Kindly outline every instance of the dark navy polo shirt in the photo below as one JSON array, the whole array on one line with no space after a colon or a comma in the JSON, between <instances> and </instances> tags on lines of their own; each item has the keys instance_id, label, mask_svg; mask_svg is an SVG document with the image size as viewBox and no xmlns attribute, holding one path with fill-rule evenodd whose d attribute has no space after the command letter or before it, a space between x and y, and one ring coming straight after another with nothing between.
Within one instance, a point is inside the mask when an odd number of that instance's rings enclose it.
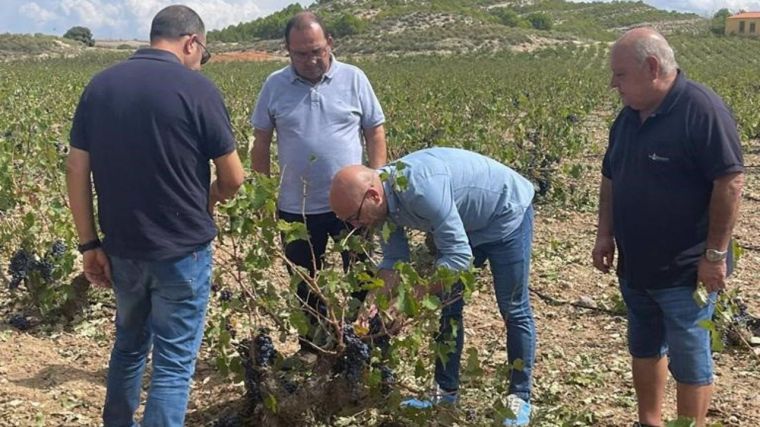
<instances>
[{"instance_id":1,"label":"dark navy polo shirt","mask_svg":"<svg viewBox=\"0 0 760 427\"><path fill-rule=\"evenodd\" d=\"M213 83L200 73L184 67L173 53L156 49L141 49L127 60L109 68L95 76L84 90L76 111L71 132L71 146L89 152L98 205L98 219L104 238L104 249L110 255L132 259L155 261L179 257L212 240L217 231L208 209L210 174L209 160L230 153L235 147L229 116L220 93Z\"/></svg>"},{"instance_id":2,"label":"dark navy polo shirt","mask_svg":"<svg viewBox=\"0 0 760 427\"><path fill-rule=\"evenodd\" d=\"M708 210L714 180L726 174L743 171L743 160L735 121L725 104L712 90L687 79L680 71L675 83L656 112L642 124L637 111L625 106L611 128L608 148L603 161L603 175L612 180L614 233L619 252L618 275L632 287L650 289L696 285L697 265L705 249L708 227Z\"/></svg>"}]
</instances>

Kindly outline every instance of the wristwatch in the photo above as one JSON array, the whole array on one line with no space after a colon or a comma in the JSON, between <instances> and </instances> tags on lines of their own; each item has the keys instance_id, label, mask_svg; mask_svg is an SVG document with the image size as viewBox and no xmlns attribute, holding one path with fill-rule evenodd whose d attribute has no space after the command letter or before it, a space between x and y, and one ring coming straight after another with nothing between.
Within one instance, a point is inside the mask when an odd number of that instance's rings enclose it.
<instances>
[{"instance_id":1,"label":"wristwatch","mask_svg":"<svg viewBox=\"0 0 760 427\"><path fill-rule=\"evenodd\" d=\"M721 251L714 249L706 249L704 253L705 259L710 262L717 262L725 260L727 257L728 251Z\"/></svg>"},{"instance_id":2,"label":"wristwatch","mask_svg":"<svg viewBox=\"0 0 760 427\"><path fill-rule=\"evenodd\" d=\"M101 246L101 241L97 238L95 239L85 243L80 244L77 246L77 250L82 254L87 251L97 248Z\"/></svg>"}]
</instances>

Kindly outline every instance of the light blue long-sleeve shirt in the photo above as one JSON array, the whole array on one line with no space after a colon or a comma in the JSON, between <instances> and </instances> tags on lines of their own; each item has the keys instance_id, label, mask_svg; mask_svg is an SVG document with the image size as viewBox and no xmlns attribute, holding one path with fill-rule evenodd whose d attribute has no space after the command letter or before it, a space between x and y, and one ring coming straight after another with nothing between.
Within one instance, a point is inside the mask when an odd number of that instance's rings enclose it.
<instances>
[{"instance_id":1,"label":"light blue long-sleeve shirt","mask_svg":"<svg viewBox=\"0 0 760 427\"><path fill-rule=\"evenodd\" d=\"M388 220L397 227L388 240L381 243L384 256L379 268L390 269L398 261L409 261L409 247L405 227L433 233L439 257L435 265L458 271L467 269L472 261L472 247L502 239L518 228L534 196L534 187L529 181L508 167L480 154L459 149L447 148L431 148L412 153L381 169L390 176L383 184L388 206ZM406 176L406 186L399 180L399 176ZM399 168L398 162L403 163L403 168Z\"/></svg>"}]
</instances>

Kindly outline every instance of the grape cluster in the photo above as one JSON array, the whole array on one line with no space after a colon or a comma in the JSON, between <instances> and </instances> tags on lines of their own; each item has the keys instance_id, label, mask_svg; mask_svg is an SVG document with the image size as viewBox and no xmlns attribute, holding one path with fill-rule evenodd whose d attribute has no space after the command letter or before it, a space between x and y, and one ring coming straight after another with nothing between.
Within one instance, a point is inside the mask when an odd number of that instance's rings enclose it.
<instances>
[{"instance_id":1,"label":"grape cluster","mask_svg":"<svg viewBox=\"0 0 760 427\"><path fill-rule=\"evenodd\" d=\"M262 401L261 392L259 386L261 378L260 372L256 369L250 356L251 341L247 339L240 342L237 347L237 351L241 358L241 363L244 369L244 384L248 401L255 405L257 403Z\"/></svg>"},{"instance_id":2,"label":"grape cluster","mask_svg":"<svg viewBox=\"0 0 760 427\"><path fill-rule=\"evenodd\" d=\"M396 379L395 374L391 368L387 365L380 365L381 381L381 393L385 396L389 395L396 383Z\"/></svg>"},{"instance_id":3,"label":"grape cluster","mask_svg":"<svg viewBox=\"0 0 760 427\"><path fill-rule=\"evenodd\" d=\"M231 291L227 289L223 289L220 293L219 299L221 300L219 301L227 302L231 300L232 298L232 293Z\"/></svg>"},{"instance_id":4,"label":"grape cluster","mask_svg":"<svg viewBox=\"0 0 760 427\"><path fill-rule=\"evenodd\" d=\"M11 280L9 284L9 289L16 289L24 279L26 279L33 262L33 255L29 253L24 249L20 249L15 252L10 261L8 271L11 276Z\"/></svg>"},{"instance_id":5,"label":"grape cluster","mask_svg":"<svg viewBox=\"0 0 760 427\"><path fill-rule=\"evenodd\" d=\"M62 241L60 240L56 240L51 246L49 253L53 258L58 258L62 257L65 253L67 249L67 248L66 244Z\"/></svg>"},{"instance_id":6,"label":"grape cluster","mask_svg":"<svg viewBox=\"0 0 760 427\"><path fill-rule=\"evenodd\" d=\"M283 388L288 394L292 394L296 392L298 388L298 384L290 378L286 377L288 376L284 376L280 378L280 382Z\"/></svg>"},{"instance_id":7,"label":"grape cluster","mask_svg":"<svg viewBox=\"0 0 760 427\"><path fill-rule=\"evenodd\" d=\"M373 347L378 348L382 351L385 356L390 347L390 337L385 330L383 326L383 322L379 314L377 314L370 319L369 330L369 335L373 337L371 343Z\"/></svg>"},{"instance_id":8,"label":"grape cluster","mask_svg":"<svg viewBox=\"0 0 760 427\"><path fill-rule=\"evenodd\" d=\"M342 367L345 378L352 384L358 384L362 378L362 374L370 359L370 350L366 343L359 338L351 325L343 325L343 341L345 345L345 349L342 358Z\"/></svg>"},{"instance_id":9,"label":"grape cluster","mask_svg":"<svg viewBox=\"0 0 760 427\"><path fill-rule=\"evenodd\" d=\"M11 326L19 330L24 331L29 329L31 325L27 318L21 314L14 314L9 318L8 322Z\"/></svg>"},{"instance_id":10,"label":"grape cluster","mask_svg":"<svg viewBox=\"0 0 760 427\"><path fill-rule=\"evenodd\" d=\"M55 266L49 259L44 259L40 260L36 260L32 263L31 270L39 272L40 275L45 282L50 282L53 277L53 273Z\"/></svg>"},{"instance_id":11,"label":"grape cluster","mask_svg":"<svg viewBox=\"0 0 760 427\"><path fill-rule=\"evenodd\" d=\"M232 339L235 339L237 335L237 332L233 325L228 322L225 322L225 326L224 324L225 329L229 334Z\"/></svg>"},{"instance_id":12,"label":"grape cluster","mask_svg":"<svg viewBox=\"0 0 760 427\"><path fill-rule=\"evenodd\" d=\"M760 320L751 315L748 311L747 305L739 299L733 301L736 308L735 313L731 319L730 323L726 327L722 337L723 345L741 346L745 340L742 331L747 331L753 335L759 333Z\"/></svg>"},{"instance_id":13,"label":"grape cluster","mask_svg":"<svg viewBox=\"0 0 760 427\"><path fill-rule=\"evenodd\" d=\"M263 367L266 366L270 366L276 360L277 352L274 346L272 340L263 330L254 339L254 352L257 366Z\"/></svg>"},{"instance_id":14,"label":"grape cluster","mask_svg":"<svg viewBox=\"0 0 760 427\"><path fill-rule=\"evenodd\" d=\"M214 427L242 427L244 424L242 418L237 414L231 414L229 415L224 415L217 419L211 426Z\"/></svg>"},{"instance_id":15,"label":"grape cluster","mask_svg":"<svg viewBox=\"0 0 760 427\"><path fill-rule=\"evenodd\" d=\"M737 306L738 309L736 314L733 316L732 323L745 329L750 321L751 321L752 317L749 313L747 309L747 305L743 303L738 303Z\"/></svg>"}]
</instances>

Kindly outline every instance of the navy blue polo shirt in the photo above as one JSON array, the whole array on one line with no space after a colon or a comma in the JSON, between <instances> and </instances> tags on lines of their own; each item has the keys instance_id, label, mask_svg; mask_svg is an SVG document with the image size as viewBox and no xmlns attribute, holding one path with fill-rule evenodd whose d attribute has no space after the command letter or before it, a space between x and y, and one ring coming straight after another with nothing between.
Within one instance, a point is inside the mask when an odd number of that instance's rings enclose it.
<instances>
[{"instance_id":1,"label":"navy blue polo shirt","mask_svg":"<svg viewBox=\"0 0 760 427\"><path fill-rule=\"evenodd\" d=\"M173 53L156 49L141 49L128 59L97 74L85 88L76 111L71 132L71 146L88 152L98 201L98 217L105 251L110 255L132 259L155 261L183 256L216 237L216 228L208 209L210 174L209 160L231 153L235 146L229 116L220 93L214 84L200 73L184 67Z\"/></svg>"},{"instance_id":2,"label":"navy blue polo shirt","mask_svg":"<svg viewBox=\"0 0 760 427\"><path fill-rule=\"evenodd\" d=\"M610 131L609 144L603 162L603 175L612 181L614 233L619 252L618 275L633 288L650 289L696 285L697 265L705 249L708 227L708 210L714 180L726 174L743 171L743 159L735 121L727 107L713 91L688 79L680 71L675 84L654 114L641 124L638 111L625 107L619 114Z\"/></svg>"}]
</instances>

